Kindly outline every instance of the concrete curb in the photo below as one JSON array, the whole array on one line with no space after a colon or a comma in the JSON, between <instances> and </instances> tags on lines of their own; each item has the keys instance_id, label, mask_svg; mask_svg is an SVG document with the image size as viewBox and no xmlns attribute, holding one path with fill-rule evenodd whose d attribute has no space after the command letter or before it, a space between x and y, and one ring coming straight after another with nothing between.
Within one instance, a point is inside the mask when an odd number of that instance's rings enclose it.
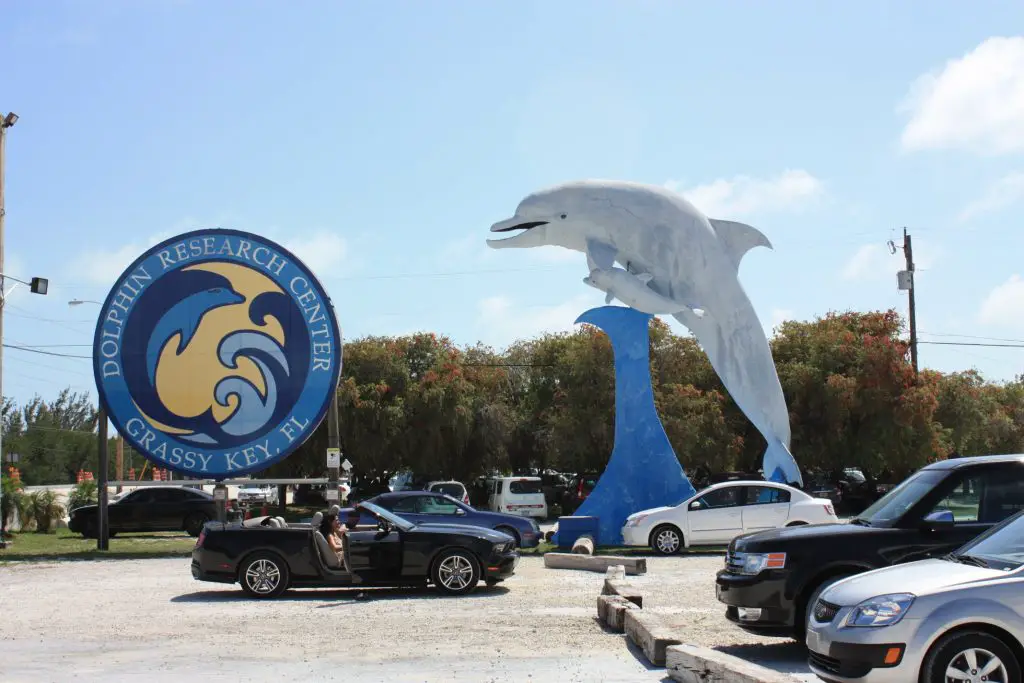
<instances>
[{"instance_id":1,"label":"concrete curb","mask_svg":"<svg viewBox=\"0 0 1024 683\"><path fill-rule=\"evenodd\" d=\"M635 586L623 580L606 579L597 603L598 619L616 633L624 633L645 655L652 665L666 667L669 678L682 683L799 683L799 679L767 668L714 649L684 643L675 630L668 626L660 615L642 609L643 596Z\"/></svg>"},{"instance_id":2,"label":"concrete curb","mask_svg":"<svg viewBox=\"0 0 1024 683\"><path fill-rule=\"evenodd\" d=\"M544 553L544 563L547 568L584 570L588 571L605 572L609 566L622 565L625 569L626 574L634 575L645 574L647 570L645 558L636 558L616 556L595 556L566 553L550 553Z\"/></svg>"},{"instance_id":3,"label":"concrete curb","mask_svg":"<svg viewBox=\"0 0 1024 683\"><path fill-rule=\"evenodd\" d=\"M668 646L666 653L666 665L669 677L682 683L797 683L798 679L788 674L777 672L717 650L686 644Z\"/></svg>"}]
</instances>

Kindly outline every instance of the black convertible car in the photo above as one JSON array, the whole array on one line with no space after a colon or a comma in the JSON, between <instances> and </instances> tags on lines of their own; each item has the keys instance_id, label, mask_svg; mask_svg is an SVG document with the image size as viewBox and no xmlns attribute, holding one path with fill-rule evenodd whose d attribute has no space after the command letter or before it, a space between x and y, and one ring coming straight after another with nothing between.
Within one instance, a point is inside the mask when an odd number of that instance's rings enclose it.
<instances>
[{"instance_id":1,"label":"black convertible car","mask_svg":"<svg viewBox=\"0 0 1024 683\"><path fill-rule=\"evenodd\" d=\"M482 528L439 524L415 524L371 503L361 503L356 507L376 521L376 527L361 526L345 533L343 545L350 573L336 566L337 559L327 548L326 540L319 530L322 513L315 514L310 525L287 525L282 518L263 517L232 525L211 521L204 526L192 555L192 575L196 580L226 583L238 582L248 595L260 598L274 598L289 588L337 588L358 586L423 586L431 582L439 592L454 595L469 593L482 579L490 586L512 576L519 560L513 539L504 533Z\"/></svg>"}]
</instances>

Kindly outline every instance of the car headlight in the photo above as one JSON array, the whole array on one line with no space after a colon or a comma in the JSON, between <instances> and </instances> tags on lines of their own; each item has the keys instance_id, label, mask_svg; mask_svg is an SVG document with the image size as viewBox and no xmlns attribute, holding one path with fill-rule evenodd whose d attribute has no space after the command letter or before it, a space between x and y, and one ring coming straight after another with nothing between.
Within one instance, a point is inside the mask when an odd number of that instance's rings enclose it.
<instances>
[{"instance_id":1,"label":"car headlight","mask_svg":"<svg viewBox=\"0 0 1024 683\"><path fill-rule=\"evenodd\" d=\"M742 564L736 568L740 574L749 575L756 575L767 569L781 569L785 568L786 562L786 553L750 553L742 556Z\"/></svg>"},{"instance_id":2,"label":"car headlight","mask_svg":"<svg viewBox=\"0 0 1024 683\"><path fill-rule=\"evenodd\" d=\"M650 515L646 514L639 514L634 516L627 518L625 525L627 527L634 527L639 526L640 523Z\"/></svg>"},{"instance_id":3,"label":"car headlight","mask_svg":"<svg viewBox=\"0 0 1024 683\"><path fill-rule=\"evenodd\" d=\"M844 626L849 627L880 627L892 625L898 623L910 608L916 596L908 593L900 593L879 596L868 599L857 605L846 618Z\"/></svg>"}]
</instances>

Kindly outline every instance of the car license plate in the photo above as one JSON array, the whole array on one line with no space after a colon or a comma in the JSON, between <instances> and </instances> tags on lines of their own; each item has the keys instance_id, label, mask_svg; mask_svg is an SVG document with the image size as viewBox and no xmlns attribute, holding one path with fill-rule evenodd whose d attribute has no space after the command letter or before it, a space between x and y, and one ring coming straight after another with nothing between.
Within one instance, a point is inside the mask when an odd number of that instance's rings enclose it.
<instances>
[{"instance_id":1,"label":"car license plate","mask_svg":"<svg viewBox=\"0 0 1024 683\"><path fill-rule=\"evenodd\" d=\"M808 648L809 649L822 654L828 655L829 645L828 639L818 632L808 628L806 635L805 643Z\"/></svg>"}]
</instances>

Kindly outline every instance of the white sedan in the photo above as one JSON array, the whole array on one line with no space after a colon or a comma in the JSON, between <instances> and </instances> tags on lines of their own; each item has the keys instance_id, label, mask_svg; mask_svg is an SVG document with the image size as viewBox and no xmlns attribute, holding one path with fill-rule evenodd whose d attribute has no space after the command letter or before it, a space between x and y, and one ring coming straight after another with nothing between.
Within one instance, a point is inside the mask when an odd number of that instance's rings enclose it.
<instances>
[{"instance_id":1,"label":"white sedan","mask_svg":"<svg viewBox=\"0 0 1024 683\"><path fill-rule=\"evenodd\" d=\"M815 498L800 490L783 484L756 481L729 481L706 488L674 507L661 507L640 511L629 516L622 530L625 546L649 546L660 555L672 555L687 547L727 545L734 538L742 534L788 526L838 522L830 500Z\"/></svg>"}]
</instances>

